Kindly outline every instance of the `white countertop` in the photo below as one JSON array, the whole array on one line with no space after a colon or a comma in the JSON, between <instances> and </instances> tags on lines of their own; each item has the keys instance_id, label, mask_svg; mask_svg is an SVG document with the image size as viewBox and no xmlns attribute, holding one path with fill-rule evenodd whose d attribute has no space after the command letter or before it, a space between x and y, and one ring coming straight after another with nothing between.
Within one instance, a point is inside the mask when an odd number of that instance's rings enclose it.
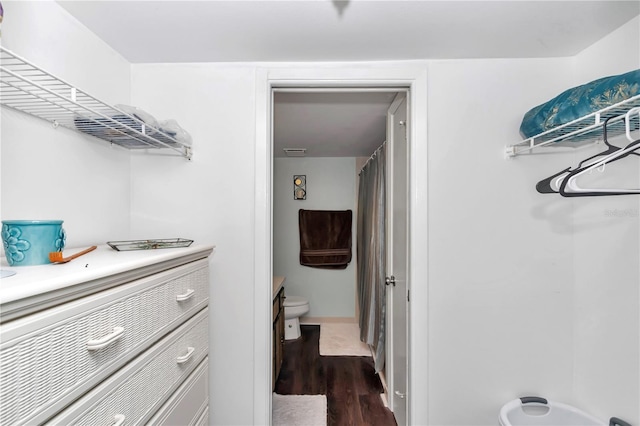
<instances>
[{"instance_id":1,"label":"white countertop","mask_svg":"<svg viewBox=\"0 0 640 426\"><path fill-rule=\"evenodd\" d=\"M68 287L170 260L203 252L208 255L215 247L210 245L193 245L189 247L147 250L124 251L119 252L106 245L100 245L96 250L63 264L54 264L31 266L9 266L4 257L0 263L1 269L17 272L12 276L0 278L0 305L38 295L62 289ZM76 249L72 248L65 249L64 255L68 256L87 248L81 247Z\"/></svg>"},{"instance_id":2,"label":"white countertop","mask_svg":"<svg viewBox=\"0 0 640 426\"><path fill-rule=\"evenodd\" d=\"M272 298L275 298L279 291L283 285L285 278L284 276L274 276L273 279L273 291Z\"/></svg>"}]
</instances>

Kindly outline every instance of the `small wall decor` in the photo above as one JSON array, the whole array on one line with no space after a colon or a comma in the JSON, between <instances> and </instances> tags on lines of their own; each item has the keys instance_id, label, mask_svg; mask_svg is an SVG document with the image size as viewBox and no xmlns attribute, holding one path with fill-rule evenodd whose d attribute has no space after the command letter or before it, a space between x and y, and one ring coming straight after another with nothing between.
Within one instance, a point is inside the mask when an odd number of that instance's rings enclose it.
<instances>
[{"instance_id":1,"label":"small wall decor","mask_svg":"<svg viewBox=\"0 0 640 426\"><path fill-rule=\"evenodd\" d=\"M306 175L293 175L294 191L294 200L306 200Z\"/></svg>"}]
</instances>

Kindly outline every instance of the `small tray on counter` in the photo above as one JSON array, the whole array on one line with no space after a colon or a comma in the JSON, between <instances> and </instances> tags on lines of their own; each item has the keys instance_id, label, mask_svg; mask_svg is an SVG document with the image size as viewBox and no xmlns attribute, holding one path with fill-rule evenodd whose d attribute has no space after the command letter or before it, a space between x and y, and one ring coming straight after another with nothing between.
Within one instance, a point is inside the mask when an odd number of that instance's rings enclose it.
<instances>
[{"instance_id":1,"label":"small tray on counter","mask_svg":"<svg viewBox=\"0 0 640 426\"><path fill-rule=\"evenodd\" d=\"M118 251L144 250L168 248L189 247L193 242L193 240L178 238L174 238L172 239L152 239L140 240L116 241L106 242L110 247Z\"/></svg>"}]
</instances>

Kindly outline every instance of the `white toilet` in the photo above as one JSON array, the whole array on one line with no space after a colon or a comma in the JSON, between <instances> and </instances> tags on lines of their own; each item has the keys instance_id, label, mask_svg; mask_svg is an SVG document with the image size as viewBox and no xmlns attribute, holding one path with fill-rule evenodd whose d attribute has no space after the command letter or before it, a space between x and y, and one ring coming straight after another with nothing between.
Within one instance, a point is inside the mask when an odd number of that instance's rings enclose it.
<instances>
[{"instance_id":1,"label":"white toilet","mask_svg":"<svg viewBox=\"0 0 640 426\"><path fill-rule=\"evenodd\" d=\"M299 317L309 312L310 307L307 299L297 296L289 296L287 295L284 300L285 324L285 340L293 340L299 338L301 334L300 330Z\"/></svg>"}]
</instances>

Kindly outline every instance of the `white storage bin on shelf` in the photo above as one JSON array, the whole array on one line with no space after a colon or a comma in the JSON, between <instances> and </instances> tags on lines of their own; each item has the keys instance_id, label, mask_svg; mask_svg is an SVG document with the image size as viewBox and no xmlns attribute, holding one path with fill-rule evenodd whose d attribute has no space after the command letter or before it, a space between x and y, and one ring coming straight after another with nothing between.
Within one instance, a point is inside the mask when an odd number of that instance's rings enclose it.
<instances>
[{"instance_id":1,"label":"white storage bin on shelf","mask_svg":"<svg viewBox=\"0 0 640 426\"><path fill-rule=\"evenodd\" d=\"M60 126L91 135L128 149L166 149L175 151L181 156L191 159L191 147L177 140L173 131L152 126L133 114L129 114L113 106L106 104L51 74L5 48L0 47L0 104L52 122L55 127Z\"/></svg>"}]
</instances>

